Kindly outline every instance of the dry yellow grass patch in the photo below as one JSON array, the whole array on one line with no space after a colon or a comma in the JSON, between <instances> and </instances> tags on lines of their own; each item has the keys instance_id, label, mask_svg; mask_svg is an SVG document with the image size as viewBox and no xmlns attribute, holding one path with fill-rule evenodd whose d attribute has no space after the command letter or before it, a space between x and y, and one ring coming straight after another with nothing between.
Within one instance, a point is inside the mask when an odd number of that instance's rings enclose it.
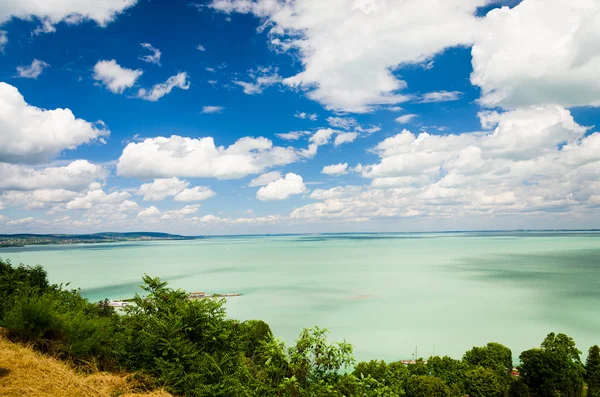
<instances>
[{"instance_id":1,"label":"dry yellow grass patch","mask_svg":"<svg viewBox=\"0 0 600 397\"><path fill-rule=\"evenodd\" d=\"M88 375L78 373L66 364L50 357L45 356L28 348L10 342L0 336L0 396L5 397L141 397L170 397L171 395L163 391L156 391L149 393L134 393L125 376L120 376L104 373L99 373Z\"/></svg>"}]
</instances>

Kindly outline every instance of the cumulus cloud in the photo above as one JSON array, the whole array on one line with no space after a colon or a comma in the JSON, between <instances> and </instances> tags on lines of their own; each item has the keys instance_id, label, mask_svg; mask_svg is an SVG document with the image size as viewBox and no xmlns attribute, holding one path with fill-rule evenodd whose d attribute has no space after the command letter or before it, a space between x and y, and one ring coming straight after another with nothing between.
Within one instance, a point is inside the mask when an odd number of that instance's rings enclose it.
<instances>
[{"instance_id":1,"label":"cumulus cloud","mask_svg":"<svg viewBox=\"0 0 600 397\"><path fill-rule=\"evenodd\" d=\"M263 201L284 200L293 195L301 194L307 190L302 177L293 173L288 173L285 177L269 183L258 190L256 194L257 199Z\"/></svg>"},{"instance_id":2,"label":"cumulus cloud","mask_svg":"<svg viewBox=\"0 0 600 397\"><path fill-rule=\"evenodd\" d=\"M65 22L70 24L74 24L82 22L86 20L92 20L101 26L105 26L116 18L116 16L128 8L136 4L137 0L107 0L103 1L91 0L80 0L76 1L54 0L35 1L27 0L16 0L9 2L4 2L0 3L0 24L14 18L29 20L36 18L42 21L43 23L51 26L60 22Z\"/></svg>"},{"instance_id":3,"label":"cumulus cloud","mask_svg":"<svg viewBox=\"0 0 600 397\"><path fill-rule=\"evenodd\" d=\"M264 89L273 85L280 83L282 79L279 75L277 68L267 67L260 67L255 70L249 70L249 77L253 80L249 82L237 80L232 81L233 83L242 87L245 94L252 95L262 93Z\"/></svg>"},{"instance_id":4,"label":"cumulus cloud","mask_svg":"<svg viewBox=\"0 0 600 397\"><path fill-rule=\"evenodd\" d=\"M458 100L462 96L462 92L456 91L439 91L437 92L430 92L422 95L420 99L416 102L421 103L446 102L450 101L454 101Z\"/></svg>"},{"instance_id":5,"label":"cumulus cloud","mask_svg":"<svg viewBox=\"0 0 600 397\"><path fill-rule=\"evenodd\" d=\"M22 207L26 209L38 209L47 208L60 203L65 203L75 198L79 194L76 192L63 189L36 189L38 190L24 191L13 190L4 192L0 197L6 202L11 204L14 207Z\"/></svg>"},{"instance_id":6,"label":"cumulus cloud","mask_svg":"<svg viewBox=\"0 0 600 397\"><path fill-rule=\"evenodd\" d=\"M307 136L313 134L309 131L291 131L293 132L285 133L277 133L276 136L282 139L292 141L297 140L304 136Z\"/></svg>"},{"instance_id":7,"label":"cumulus cloud","mask_svg":"<svg viewBox=\"0 0 600 397\"><path fill-rule=\"evenodd\" d=\"M209 188L205 186L196 186L196 187L185 189L176 194L173 200L179 202L193 202L202 201L215 196L217 194Z\"/></svg>"},{"instance_id":8,"label":"cumulus cloud","mask_svg":"<svg viewBox=\"0 0 600 397\"><path fill-rule=\"evenodd\" d=\"M308 90L308 97L321 103L328 109L351 112L369 112L379 105L392 105L407 101L410 97L399 92L407 85L393 73L393 68L399 65L424 63L447 47L473 44L480 22L474 15L478 7L488 4L488 0L369 0L337 1L301 0L290 2L282 2L267 0L213 0L210 5L213 9L226 13L251 13L267 21L263 26L269 27L270 44L280 51L298 50L304 70L295 75L284 79L283 83L291 87L300 87Z\"/></svg>"},{"instance_id":9,"label":"cumulus cloud","mask_svg":"<svg viewBox=\"0 0 600 397\"><path fill-rule=\"evenodd\" d=\"M197 45L196 49L203 52L206 51L205 47L203 45L199 44L200 45Z\"/></svg>"},{"instance_id":10,"label":"cumulus cloud","mask_svg":"<svg viewBox=\"0 0 600 397\"><path fill-rule=\"evenodd\" d=\"M322 169L321 173L328 175L343 175L348 173L348 163L340 163L338 164L337 164L326 166Z\"/></svg>"},{"instance_id":11,"label":"cumulus cloud","mask_svg":"<svg viewBox=\"0 0 600 397\"><path fill-rule=\"evenodd\" d=\"M34 59L30 66L17 66L17 70L19 77L36 79L42 73L44 69L51 66L45 62L40 60Z\"/></svg>"},{"instance_id":12,"label":"cumulus cloud","mask_svg":"<svg viewBox=\"0 0 600 397\"><path fill-rule=\"evenodd\" d=\"M87 192L84 196L76 198L66 204L66 209L89 209L98 204L119 204L123 202L131 196L128 192L114 192L107 194L101 189L95 189Z\"/></svg>"},{"instance_id":13,"label":"cumulus cloud","mask_svg":"<svg viewBox=\"0 0 600 397\"><path fill-rule=\"evenodd\" d=\"M139 59L145 62L160 65L161 53L161 51L150 44L148 43L140 43L141 46L151 52L151 54L146 55L139 57Z\"/></svg>"},{"instance_id":14,"label":"cumulus cloud","mask_svg":"<svg viewBox=\"0 0 600 397\"><path fill-rule=\"evenodd\" d=\"M355 118L345 117L334 117L332 116L327 118L327 121L331 127L344 129L347 130L352 128L358 125L358 123Z\"/></svg>"},{"instance_id":15,"label":"cumulus cloud","mask_svg":"<svg viewBox=\"0 0 600 397\"><path fill-rule=\"evenodd\" d=\"M188 215L196 213L199 209L201 205L188 205L181 209L177 210L173 210L162 212L157 207L153 206L143 210L138 213L137 218L151 222L155 222L175 220L180 220L184 218Z\"/></svg>"},{"instance_id":16,"label":"cumulus cloud","mask_svg":"<svg viewBox=\"0 0 600 397\"><path fill-rule=\"evenodd\" d=\"M117 174L122 176L143 178L184 177L212 177L220 179L234 179L260 173L270 167L289 164L298 160L299 156L293 148L286 148L274 146L270 140L262 137L258 138L245 137L240 139L228 147L215 146L213 137L197 138L175 136L149 138L139 143L130 143L125 147L117 165Z\"/></svg>"},{"instance_id":17,"label":"cumulus cloud","mask_svg":"<svg viewBox=\"0 0 600 397\"><path fill-rule=\"evenodd\" d=\"M114 59L109 61L106 60L98 61L94 67L94 73L93 78L103 84L113 93L119 94L123 93L125 89L133 87L137 80L143 73L143 71L139 69L135 70L121 67Z\"/></svg>"},{"instance_id":18,"label":"cumulus cloud","mask_svg":"<svg viewBox=\"0 0 600 397\"><path fill-rule=\"evenodd\" d=\"M35 219L32 217L28 217L19 219L13 220L11 220L6 222L6 225L13 226L19 226L29 224L35 222Z\"/></svg>"},{"instance_id":19,"label":"cumulus cloud","mask_svg":"<svg viewBox=\"0 0 600 397\"><path fill-rule=\"evenodd\" d=\"M407 114L396 118L395 121L398 123L402 124L406 124L408 123L416 117L418 116L415 114Z\"/></svg>"},{"instance_id":20,"label":"cumulus cloud","mask_svg":"<svg viewBox=\"0 0 600 397\"><path fill-rule=\"evenodd\" d=\"M47 110L35 107L26 103L23 97L16 88L8 84L0 82L0 162L40 162L52 157L66 149L74 149L78 146L96 140L103 142L103 137L109 135L109 131L102 122L91 123L75 117L70 109L61 109Z\"/></svg>"},{"instance_id":21,"label":"cumulus cloud","mask_svg":"<svg viewBox=\"0 0 600 397\"><path fill-rule=\"evenodd\" d=\"M568 110L556 105L523 109L504 113L487 115L486 122L495 125L492 131L446 135L414 134L406 130L379 143L373 151L381 157L379 163L355 168L364 177L372 180L372 187L356 186L314 191L310 197L323 201L295 209L289 216L293 219L358 220L401 217L429 216L438 219L466 217L554 213L569 213L592 205L600 189L600 151L600 133L589 133L588 129L577 124Z\"/></svg>"},{"instance_id":22,"label":"cumulus cloud","mask_svg":"<svg viewBox=\"0 0 600 397\"><path fill-rule=\"evenodd\" d=\"M311 113L301 112L296 112L294 116L294 117L302 119L307 119L312 121L316 121L318 117L319 116L315 113L309 114Z\"/></svg>"},{"instance_id":23,"label":"cumulus cloud","mask_svg":"<svg viewBox=\"0 0 600 397\"><path fill-rule=\"evenodd\" d=\"M472 49L473 72L470 81L481 88L483 96L480 101L485 106L499 106L508 109L524 106L556 103L567 107L583 105L600 106L600 83L597 72L600 68L600 9L596 1L582 0L526 0L512 8L505 7L490 11L484 20L483 34L478 36Z\"/></svg>"},{"instance_id":24,"label":"cumulus cloud","mask_svg":"<svg viewBox=\"0 0 600 397\"><path fill-rule=\"evenodd\" d=\"M224 109L224 107L220 106L203 106L201 113L204 114L222 113L222 112Z\"/></svg>"},{"instance_id":25,"label":"cumulus cloud","mask_svg":"<svg viewBox=\"0 0 600 397\"><path fill-rule=\"evenodd\" d=\"M138 92L138 97L145 100L152 101L157 101L164 96L168 94L176 87L187 91L190 87L190 83L186 72L182 72L170 77L163 83L158 84L154 85L150 91L145 90L147 89L141 88Z\"/></svg>"},{"instance_id":26,"label":"cumulus cloud","mask_svg":"<svg viewBox=\"0 0 600 397\"><path fill-rule=\"evenodd\" d=\"M0 189L5 190L21 190L54 189L79 190L86 187L95 181L104 179L107 175L106 170L101 166L93 164L85 160L76 160L66 166L58 167L47 167L39 170L21 165L16 165L4 163L0 163Z\"/></svg>"},{"instance_id":27,"label":"cumulus cloud","mask_svg":"<svg viewBox=\"0 0 600 397\"><path fill-rule=\"evenodd\" d=\"M249 182L248 187L255 187L268 185L269 183L277 180L282 178L281 172L277 171L272 171L274 172L270 172L262 174L258 177L253 179Z\"/></svg>"},{"instance_id":28,"label":"cumulus cloud","mask_svg":"<svg viewBox=\"0 0 600 397\"><path fill-rule=\"evenodd\" d=\"M357 137L359 133L353 132L344 132L342 133L338 133L335 138L334 141L334 146L338 146L345 143L350 143L354 141Z\"/></svg>"},{"instance_id":29,"label":"cumulus cloud","mask_svg":"<svg viewBox=\"0 0 600 397\"><path fill-rule=\"evenodd\" d=\"M143 201L161 201L170 196L174 196L178 193L186 188L189 184L189 183L175 177L171 178L164 178L156 179L151 183L142 184L139 190L139 194L143 196Z\"/></svg>"},{"instance_id":30,"label":"cumulus cloud","mask_svg":"<svg viewBox=\"0 0 600 397\"><path fill-rule=\"evenodd\" d=\"M209 187L198 186L189 189L189 182L174 177L172 178L162 178L156 179L151 183L143 184L140 188L138 193L143 196L143 201L161 201L168 197L174 197L174 201L201 201L216 195Z\"/></svg>"}]
</instances>

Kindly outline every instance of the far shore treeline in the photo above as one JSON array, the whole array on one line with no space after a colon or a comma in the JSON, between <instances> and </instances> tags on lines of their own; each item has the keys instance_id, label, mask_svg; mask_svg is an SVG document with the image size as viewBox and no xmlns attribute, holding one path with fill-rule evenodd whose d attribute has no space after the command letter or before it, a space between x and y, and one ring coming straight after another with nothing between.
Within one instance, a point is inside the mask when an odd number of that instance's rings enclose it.
<instances>
[{"instance_id":1,"label":"far shore treeline","mask_svg":"<svg viewBox=\"0 0 600 397\"><path fill-rule=\"evenodd\" d=\"M43 267L14 266L0 258L0 326L4 335L11 341L25 343L42 352L70 362L82 371L134 372L138 383L149 389L164 388L175 395L192 396L333 396L482 397L527 396L540 397L600 397L600 348L592 346L584 364L573 340L566 335L550 333L538 347L520 353L519 377L513 373L512 352L507 347L493 342L467 351L461 360L436 356L408 365L398 362L371 361L355 363L352 345L344 342L332 343L327 340L327 331L318 327L302 330L296 343L288 348L274 337L268 325L261 320L239 321L226 318L223 300L213 299L189 300L186 291L169 289L167 283L147 275L143 277L144 296L135 295L134 303L117 314L107 300L93 304L65 285L50 285Z\"/></svg>"}]
</instances>

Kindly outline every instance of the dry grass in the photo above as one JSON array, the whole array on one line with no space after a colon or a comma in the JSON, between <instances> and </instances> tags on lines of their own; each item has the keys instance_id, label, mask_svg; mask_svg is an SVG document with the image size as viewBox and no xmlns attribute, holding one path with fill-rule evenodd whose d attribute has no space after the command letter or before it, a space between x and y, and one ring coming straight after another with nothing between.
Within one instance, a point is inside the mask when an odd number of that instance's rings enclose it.
<instances>
[{"instance_id":1,"label":"dry grass","mask_svg":"<svg viewBox=\"0 0 600 397\"><path fill-rule=\"evenodd\" d=\"M104 373L97 373L90 375L78 373L65 363L38 353L29 348L9 342L0 335L0 396L5 397L141 397L168 397L172 395L163 391L156 391L148 393L136 393L131 385L127 380L127 376L121 376Z\"/></svg>"}]
</instances>

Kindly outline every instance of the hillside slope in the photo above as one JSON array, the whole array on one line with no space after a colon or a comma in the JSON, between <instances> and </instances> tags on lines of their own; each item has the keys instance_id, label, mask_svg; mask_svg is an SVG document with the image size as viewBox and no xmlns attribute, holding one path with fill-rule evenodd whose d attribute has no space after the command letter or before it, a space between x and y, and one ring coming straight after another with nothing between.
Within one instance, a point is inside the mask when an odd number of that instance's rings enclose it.
<instances>
[{"instance_id":1,"label":"hillside slope","mask_svg":"<svg viewBox=\"0 0 600 397\"><path fill-rule=\"evenodd\" d=\"M0 336L0 396L7 397L110 397L118 396L123 397L170 397L170 394L162 391L157 391L149 393L133 393L125 377L103 373L88 375L78 373L64 363L36 352L31 349L10 342Z\"/></svg>"}]
</instances>

